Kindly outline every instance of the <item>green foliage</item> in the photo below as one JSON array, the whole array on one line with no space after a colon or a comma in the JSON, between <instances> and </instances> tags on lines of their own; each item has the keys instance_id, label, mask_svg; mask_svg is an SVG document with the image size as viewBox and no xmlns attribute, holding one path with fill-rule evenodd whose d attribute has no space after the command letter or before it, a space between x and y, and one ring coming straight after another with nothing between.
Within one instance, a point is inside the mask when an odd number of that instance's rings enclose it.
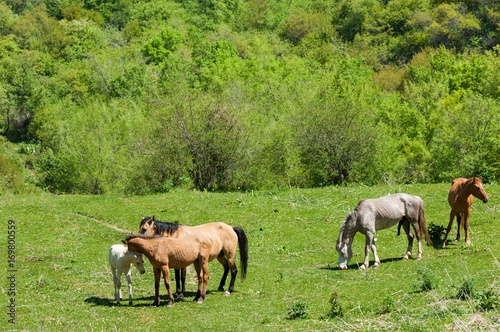
<instances>
[{"instance_id":1,"label":"green foliage","mask_svg":"<svg viewBox=\"0 0 500 332\"><path fill-rule=\"evenodd\" d=\"M178 31L170 27L166 27L168 28L163 29L160 33L151 39L145 44L142 46L141 51L144 56L149 58L149 60L157 64L159 64L168 61L173 52L177 49L182 41L182 36Z\"/></svg>"},{"instance_id":2,"label":"green foliage","mask_svg":"<svg viewBox=\"0 0 500 332\"><path fill-rule=\"evenodd\" d=\"M329 318L331 319L339 317L343 317L346 311L344 304L342 304L340 300L341 296L337 291L332 291L329 298L328 302L330 306L329 307L326 313L326 317L324 318Z\"/></svg>"},{"instance_id":3,"label":"green foliage","mask_svg":"<svg viewBox=\"0 0 500 332\"><path fill-rule=\"evenodd\" d=\"M434 245L438 245L442 244L442 240L444 236L446 228L444 226L436 224L432 222L428 224L428 232L429 236L434 244Z\"/></svg>"},{"instance_id":4,"label":"green foliage","mask_svg":"<svg viewBox=\"0 0 500 332\"><path fill-rule=\"evenodd\" d=\"M390 313L396 310L395 304L393 298L388 296L383 301L381 305L379 305L379 308L378 313L381 315Z\"/></svg>"},{"instance_id":5,"label":"green foliage","mask_svg":"<svg viewBox=\"0 0 500 332\"><path fill-rule=\"evenodd\" d=\"M500 298L498 294L496 293L491 289L481 294L481 296L479 300L479 308L484 311L494 310L499 306L500 302Z\"/></svg>"},{"instance_id":6,"label":"green foliage","mask_svg":"<svg viewBox=\"0 0 500 332\"><path fill-rule=\"evenodd\" d=\"M25 186L23 177L22 173L20 169L20 165L14 161L8 158L4 153L2 145L3 145L4 137L0 135L0 194L10 193L19 194L23 192Z\"/></svg>"},{"instance_id":7,"label":"green foliage","mask_svg":"<svg viewBox=\"0 0 500 332\"><path fill-rule=\"evenodd\" d=\"M421 291L427 291L436 289L438 282L438 280L435 273L429 268L425 267L419 267L417 272L419 276L419 279L420 283L415 285L415 288Z\"/></svg>"},{"instance_id":8,"label":"green foliage","mask_svg":"<svg viewBox=\"0 0 500 332\"><path fill-rule=\"evenodd\" d=\"M302 301L296 301L289 306L287 305L288 306L287 319L293 320L296 319L306 319L308 316L308 304Z\"/></svg>"},{"instance_id":9,"label":"green foliage","mask_svg":"<svg viewBox=\"0 0 500 332\"><path fill-rule=\"evenodd\" d=\"M476 284L477 282L475 278L471 277L469 277L464 280L462 284L460 284L457 288L457 293L456 297L461 300L467 300L475 298L477 295Z\"/></svg>"}]
</instances>

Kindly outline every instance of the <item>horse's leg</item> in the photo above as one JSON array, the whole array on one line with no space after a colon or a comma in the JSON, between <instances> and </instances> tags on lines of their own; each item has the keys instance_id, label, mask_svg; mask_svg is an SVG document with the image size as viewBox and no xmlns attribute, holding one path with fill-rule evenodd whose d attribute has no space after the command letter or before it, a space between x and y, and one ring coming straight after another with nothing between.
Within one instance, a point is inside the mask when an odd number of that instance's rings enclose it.
<instances>
[{"instance_id":1,"label":"horse's leg","mask_svg":"<svg viewBox=\"0 0 500 332\"><path fill-rule=\"evenodd\" d=\"M118 267L116 275L116 283L115 288L116 286L115 296L117 296L117 305L120 305L120 300L122 299L121 286L121 276L122 272Z\"/></svg>"},{"instance_id":2,"label":"horse's leg","mask_svg":"<svg viewBox=\"0 0 500 332\"><path fill-rule=\"evenodd\" d=\"M128 284L129 292L129 305L132 306L132 290L131 273L131 269L129 269L129 271L126 275L127 280Z\"/></svg>"},{"instance_id":3,"label":"horse's leg","mask_svg":"<svg viewBox=\"0 0 500 332\"><path fill-rule=\"evenodd\" d=\"M201 263L203 282L203 288L201 294L201 301L199 299L198 303L202 303L200 302L204 300L205 300L207 287L209 278L208 265L208 257L204 257L206 258L203 258Z\"/></svg>"},{"instance_id":4,"label":"horse's leg","mask_svg":"<svg viewBox=\"0 0 500 332\"><path fill-rule=\"evenodd\" d=\"M223 255L219 255L219 257L217 257L217 259L224 268L224 272L220 282L220 284L218 288L218 291L224 291L224 287L229 271L229 266L227 260Z\"/></svg>"},{"instance_id":5,"label":"horse's leg","mask_svg":"<svg viewBox=\"0 0 500 332\"><path fill-rule=\"evenodd\" d=\"M198 280L198 289L195 298L194 297L193 301L198 301L198 303L202 303L200 301L202 289L202 281L203 283L202 276L201 264L199 260L199 259L192 264L194 265Z\"/></svg>"},{"instance_id":6,"label":"horse's leg","mask_svg":"<svg viewBox=\"0 0 500 332\"><path fill-rule=\"evenodd\" d=\"M407 220L405 220L404 224L403 222L403 227L406 234L407 234L408 244L407 251L404 257L403 256L403 260L408 260L411 256L412 248L414 237L414 235L411 230L409 221Z\"/></svg>"},{"instance_id":7,"label":"horse's leg","mask_svg":"<svg viewBox=\"0 0 500 332\"><path fill-rule=\"evenodd\" d=\"M179 294L179 299L183 299L185 296L186 291L185 286L186 277L187 273L187 268L183 268L182 270L181 268L181 280L182 288L180 296Z\"/></svg>"},{"instance_id":8,"label":"horse's leg","mask_svg":"<svg viewBox=\"0 0 500 332\"><path fill-rule=\"evenodd\" d=\"M464 214L464 227L465 239L465 243L467 246L471 244L469 236L469 218L471 211L471 207L469 207L467 211Z\"/></svg>"},{"instance_id":9,"label":"horse's leg","mask_svg":"<svg viewBox=\"0 0 500 332\"><path fill-rule=\"evenodd\" d=\"M171 307L173 305L174 301L173 295L171 290L169 276L169 270L168 265L164 265L162 268L162 272L164 277L165 286L167 290L169 297L169 301L167 305L167 307Z\"/></svg>"},{"instance_id":10,"label":"horse's leg","mask_svg":"<svg viewBox=\"0 0 500 332\"><path fill-rule=\"evenodd\" d=\"M450 213L450 220L448 225L446 231L443 242L442 243L441 247L443 248L445 247L448 235L451 230L452 225L455 214L453 210Z\"/></svg>"},{"instance_id":11,"label":"horse's leg","mask_svg":"<svg viewBox=\"0 0 500 332\"><path fill-rule=\"evenodd\" d=\"M234 286L238 270L237 269L236 264L234 258L234 256L228 255L228 256L227 260L229 269L230 269L231 275L230 285L227 291L224 292L224 296L229 296L234 290Z\"/></svg>"},{"instance_id":12,"label":"horse's leg","mask_svg":"<svg viewBox=\"0 0 500 332\"><path fill-rule=\"evenodd\" d=\"M118 304L119 304L120 298L119 299L118 285L118 281L116 273L117 273L115 268L111 268L112 273L113 277L114 289L114 298L117 303Z\"/></svg>"},{"instance_id":13,"label":"horse's leg","mask_svg":"<svg viewBox=\"0 0 500 332\"><path fill-rule=\"evenodd\" d=\"M460 232L461 232L462 214L463 213L459 213L456 215L457 225L457 232L456 241L458 242L460 240L461 236ZM464 229L465 227L465 222L464 224ZM464 219L465 221L465 218Z\"/></svg>"},{"instance_id":14,"label":"horse's leg","mask_svg":"<svg viewBox=\"0 0 500 332\"><path fill-rule=\"evenodd\" d=\"M422 256L422 242L421 244L422 239L422 235L418 221L417 221L412 224L412 225L415 232L418 243L417 257L416 258L417 260L421 260Z\"/></svg>"},{"instance_id":15,"label":"horse's leg","mask_svg":"<svg viewBox=\"0 0 500 332\"><path fill-rule=\"evenodd\" d=\"M372 247L373 239L374 237L372 232L367 231L365 235L366 242L365 243L365 257L364 262L360 267L361 270L368 268L369 264L369 256L370 250Z\"/></svg>"},{"instance_id":16,"label":"horse's leg","mask_svg":"<svg viewBox=\"0 0 500 332\"><path fill-rule=\"evenodd\" d=\"M159 287L161 275L161 270L155 267L153 267L154 272L155 284L155 297L154 301L152 305L155 306L159 306L160 302L159 295Z\"/></svg>"}]
</instances>

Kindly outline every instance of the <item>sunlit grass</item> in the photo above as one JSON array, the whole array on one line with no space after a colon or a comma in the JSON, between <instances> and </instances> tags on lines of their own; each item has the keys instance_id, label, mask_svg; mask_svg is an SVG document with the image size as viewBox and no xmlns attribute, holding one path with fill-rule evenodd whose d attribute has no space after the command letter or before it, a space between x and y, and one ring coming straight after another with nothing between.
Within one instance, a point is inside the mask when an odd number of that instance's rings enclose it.
<instances>
[{"instance_id":1,"label":"sunlit grass","mask_svg":"<svg viewBox=\"0 0 500 332\"><path fill-rule=\"evenodd\" d=\"M468 278L475 278L477 291L499 290L497 276L500 271L498 196L500 186L485 186L491 200L486 204L475 201L471 218L471 246L453 242L443 251L424 245L423 260L400 261L406 249L406 236L397 237L396 228L379 231L377 245L382 264L379 269L338 271L335 245L339 228L347 213L363 198L376 198L390 193L405 192L421 196L424 201L427 221L446 226L449 218L449 208L446 201L448 184L429 185L368 187L364 186L332 187L317 189L289 189L244 193L216 193L182 190L155 196L85 196L55 195L4 196L0 204L0 217L4 224L11 218L17 222L16 250L18 271L16 275L17 307L16 328L30 330L204 330L325 330L451 330L453 325L462 331L469 327L486 329L500 327L494 320L497 311L480 312L474 299L467 301L456 300L457 288ZM220 221L243 227L249 239L249 267L246 282L237 279L234 294L225 298L217 287L223 271L221 265L214 261L209 266L210 278L206 300L201 306L192 301L196 287L193 270L188 272L188 297L171 308L165 307L167 294L163 284L160 290L162 305L158 308L148 306L153 302L154 289L152 267L146 262L146 275L133 270L134 306L116 306L113 300L113 283L107 259L109 246L120 242L124 235L115 228L136 233L142 216L148 215L166 221L174 221L192 225L214 221ZM419 283L418 267L431 269L436 279L437 288L426 292L418 291L415 285ZM338 301L346 311L342 318L327 317L330 296L335 290L339 295ZM288 305L299 302L307 304L307 319L287 319ZM352 264L363 259L364 235L358 234L354 239ZM392 311L381 314L380 307L390 300ZM6 236L1 241L0 255L6 256ZM456 223L449 237L456 235Z\"/></svg>"}]
</instances>

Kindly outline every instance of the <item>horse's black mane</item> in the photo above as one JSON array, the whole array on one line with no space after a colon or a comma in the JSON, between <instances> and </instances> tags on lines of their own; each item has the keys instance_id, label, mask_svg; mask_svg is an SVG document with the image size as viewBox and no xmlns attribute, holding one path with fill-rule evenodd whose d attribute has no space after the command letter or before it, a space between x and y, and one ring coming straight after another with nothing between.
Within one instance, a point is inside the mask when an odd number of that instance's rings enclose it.
<instances>
[{"instance_id":1,"label":"horse's black mane","mask_svg":"<svg viewBox=\"0 0 500 332\"><path fill-rule=\"evenodd\" d=\"M134 235L130 235L124 240L128 242L129 240L137 238L148 239L160 238L164 237L160 235L148 236L141 234L132 234Z\"/></svg>"},{"instance_id":2,"label":"horse's black mane","mask_svg":"<svg viewBox=\"0 0 500 332\"><path fill-rule=\"evenodd\" d=\"M148 220L153 219L154 222L156 227L155 234L162 234L167 233L167 235L171 235L177 231L178 231L179 227L182 224L168 222L164 222L154 219L154 217L144 217L141 222L140 228L141 227L143 226L145 222L150 221Z\"/></svg>"}]
</instances>

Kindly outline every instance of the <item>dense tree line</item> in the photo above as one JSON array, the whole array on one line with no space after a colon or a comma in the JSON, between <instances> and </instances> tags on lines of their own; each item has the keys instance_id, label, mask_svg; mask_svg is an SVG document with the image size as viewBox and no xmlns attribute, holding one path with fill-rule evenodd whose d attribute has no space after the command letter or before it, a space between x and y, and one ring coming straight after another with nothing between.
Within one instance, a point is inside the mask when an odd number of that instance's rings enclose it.
<instances>
[{"instance_id":1,"label":"dense tree line","mask_svg":"<svg viewBox=\"0 0 500 332\"><path fill-rule=\"evenodd\" d=\"M317 1L219 0L0 0L0 134L9 140L27 145L25 163L34 170L39 185L57 193L143 193L165 191L180 185L210 190L242 190L286 186L323 186L349 181L370 184L383 182L402 183L447 181L458 176L482 176L484 181L495 182L500 173L500 2L489 0L321 0ZM1 166L0 179L17 179L10 166Z\"/></svg>"}]
</instances>

